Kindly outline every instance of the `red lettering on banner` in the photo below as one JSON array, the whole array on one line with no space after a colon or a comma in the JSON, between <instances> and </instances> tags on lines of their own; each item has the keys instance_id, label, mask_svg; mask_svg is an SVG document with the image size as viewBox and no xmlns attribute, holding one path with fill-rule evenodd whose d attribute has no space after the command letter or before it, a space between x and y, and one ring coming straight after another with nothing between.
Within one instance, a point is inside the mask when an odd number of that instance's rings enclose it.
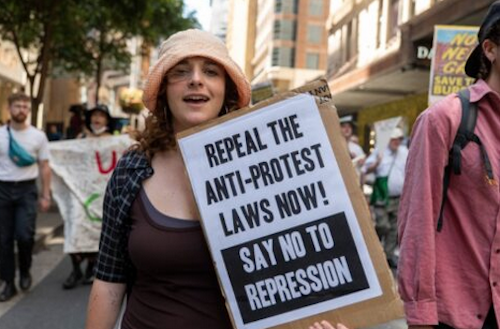
<instances>
[{"instance_id":1,"label":"red lettering on banner","mask_svg":"<svg viewBox=\"0 0 500 329\"><path fill-rule=\"evenodd\" d=\"M116 151L113 150L112 153L112 162L110 167L106 169L105 170L102 166L100 155L98 151L95 151L95 156L98 167L99 172L102 174L107 174L111 172L116 166L117 162L117 158Z\"/></svg>"}]
</instances>

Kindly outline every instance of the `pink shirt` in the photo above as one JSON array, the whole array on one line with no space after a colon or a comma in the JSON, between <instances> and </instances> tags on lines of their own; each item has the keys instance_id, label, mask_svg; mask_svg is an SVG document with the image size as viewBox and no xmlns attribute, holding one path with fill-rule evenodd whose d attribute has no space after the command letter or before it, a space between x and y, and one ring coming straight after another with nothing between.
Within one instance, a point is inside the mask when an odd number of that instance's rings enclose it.
<instances>
[{"instance_id":1,"label":"pink shirt","mask_svg":"<svg viewBox=\"0 0 500 329\"><path fill-rule=\"evenodd\" d=\"M444 169L448 161L448 155L460 123L461 107L459 98L454 94L434 105L420 115L413 130L404 186L399 210L398 227L401 254L398 269L399 291L404 302L408 325L435 325L440 321L456 328L470 329L481 328L490 306L494 304L498 320L500 318L500 192L498 184L500 169L500 95L493 90L481 79L470 88L472 102L480 101L475 131L486 148L492 165L495 181L494 185L488 183L480 150L477 144L470 142L462 152L462 175L451 175L448 198L444 211L442 232L437 232L436 227L441 203Z\"/></svg>"}]
</instances>

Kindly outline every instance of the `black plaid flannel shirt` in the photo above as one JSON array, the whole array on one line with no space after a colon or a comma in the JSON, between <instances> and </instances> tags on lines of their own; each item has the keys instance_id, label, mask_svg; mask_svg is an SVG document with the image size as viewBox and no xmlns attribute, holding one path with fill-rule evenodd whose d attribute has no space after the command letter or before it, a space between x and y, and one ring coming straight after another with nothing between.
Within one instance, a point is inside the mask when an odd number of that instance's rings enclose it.
<instances>
[{"instance_id":1,"label":"black plaid flannel shirt","mask_svg":"<svg viewBox=\"0 0 500 329\"><path fill-rule=\"evenodd\" d=\"M107 185L103 208L103 221L96 270L96 278L108 282L125 283L129 284L133 280L134 270L129 258L128 249L128 239L130 231L130 208L137 195L140 190L143 180L153 175L153 170L146 156L142 153L137 151L129 151L120 159Z\"/></svg>"}]
</instances>

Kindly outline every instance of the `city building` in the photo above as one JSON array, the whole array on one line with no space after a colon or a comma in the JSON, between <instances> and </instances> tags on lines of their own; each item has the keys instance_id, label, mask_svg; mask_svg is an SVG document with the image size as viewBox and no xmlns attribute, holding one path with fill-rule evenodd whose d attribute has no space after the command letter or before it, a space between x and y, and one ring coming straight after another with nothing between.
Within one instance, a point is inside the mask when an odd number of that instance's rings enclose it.
<instances>
[{"instance_id":1,"label":"city building","mask_svg":"<svg viewBox=\"0 0 500 329\"><path fill-rule=\"evenodd\" d=\"M226 45L231 56L238 64L242 69L249 80L253 79L253 70L252 61L254 56L255 50L256 20L257 14L257 0L229 0L227 23Z\"/></svg>"},{"instance_id":2,"label":"city building","mask_svg":"<svg viewBox=\"0 0 500 329\"><path fill-rule=\"evenodd\" d=\"M330 0L330 15L327 23L328 35L328 59L327 78L340 115L353 114L357 116L359 141L365 148L369 149L369 137L372 133L372 124L377 121L401 115L405 119L408 131L419 113L427 107L427 98L434 25L479 25L492 1L478 0Z\"/></svg>"},{"instance_id":3,"label":"city building","mask_svg":"<svg viewBox=\"0 0 500 329\"><path fill-rule=\"evenodd\" d=\"M252 86L259 86L265 84L270 84L276 92L286 91L300 86L325 74L327 63L327 35L325 27L328 16L329 0L230 0L230 6L228 24L227 43L230 51L244 68L247 75L251 80ZM248 49L248 53L244 54L242 49ZM248 25L245 29L244 24Z\"/></svg>"},{"instance_id":4,"label":"city building","mask_svg":"<svg viewBox=\"0 0 500 329\"><path fill-rule=\"evenodd\" d=\"M227 27L228 22L229 0L210 0L211 10L211 14L210 27L209 31L220 38L225 42L226 41Z\"/></svg>"}]
</instances>

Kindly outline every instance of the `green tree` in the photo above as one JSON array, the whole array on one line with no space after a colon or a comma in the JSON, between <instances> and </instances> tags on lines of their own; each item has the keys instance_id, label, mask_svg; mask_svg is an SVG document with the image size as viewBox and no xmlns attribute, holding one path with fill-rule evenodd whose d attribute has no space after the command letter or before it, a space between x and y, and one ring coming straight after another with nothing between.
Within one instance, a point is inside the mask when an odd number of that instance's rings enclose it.
<instances>
[{"instance_id":1,"label":"green tree","mask_svg":"<svg viewBox=\"0 0 500 329\"><path fill-rule=\"evenodd\" d=\"M197 27L198 24L192 13L183 17L184 7L183 1L173 0L122 0L118 1L100 0L81 0L72 17L73 22L78 25L80 39L72 38L72 44L68 48L68 42L59 43L64 46L57 49L59 64L67 71L77 72L87 76L93 76L99 90L103 71L110 69L126 72L131 60L126 41L134 37L140 37L143 41L143 50L145 56L150 46L156 44L162 39L178 31L191 27ZM98 103L98 91L94 102Z\"/></svg>"},{"instance_id":2,"label":"green tree","mask_svg":"<svg viewBox=\"0 0 500 329\"><path fill-rule=\"evenodd\" d=\"M2 0L0 3L0 35L2 39L13 41L24 69L27 75L32 103L32 122L36 120L39 106L42 101L47 76L49 74L55 35L62 32L61 27L57 18L65 15L65 6L61 3L65 0L25 0L21 1L13 0Z\"/></svg>"},{"instance_id":3,"label":"green tree","mask_svg":"<svg viewBox=\"0 0 500 329\"><path fill-rule=\"evenodd\" d=\"M103 69L124 69L130 62L130 55L127 51L126 41L135 36L143 37L146 43L153 44L175 32L193 26L198 26L192 14L183 17L184 3L180 0L5 0L0 0L0 38L14 42L28 80L33 111L32 122L36 120L39 106L42 102L46 81L54 66L89 76L94 74L97 84L100 84Z\"/></svg>"}]
</instances>

